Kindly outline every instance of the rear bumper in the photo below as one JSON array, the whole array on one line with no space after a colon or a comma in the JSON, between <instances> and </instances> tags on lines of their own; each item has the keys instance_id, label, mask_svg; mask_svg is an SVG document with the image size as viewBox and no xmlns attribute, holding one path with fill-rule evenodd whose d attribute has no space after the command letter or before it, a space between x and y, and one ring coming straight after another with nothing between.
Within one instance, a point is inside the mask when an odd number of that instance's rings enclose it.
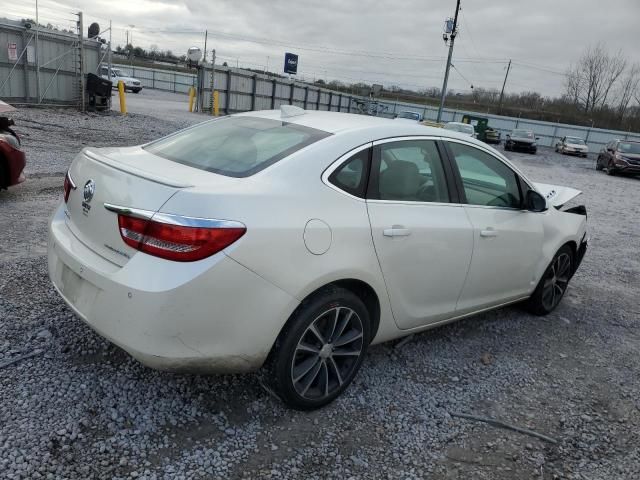
<instances>
[{"instance_id":1,"label":"rear bumper","mask_svg":"<svg viewBox=\"0 0 640 480\"><path fill-rule=\"evenodd\" d=\"M200 262L184 263L166 261L141 253L135 254L124 267L119 267L93 252L75 237L65 224L64 211L60 206L53 215L49 229L48 260L49 276L56 289L64 300L82 320L103 337L122 348L145 365L156 369L200 373L231 373L255 370L263 364L281 328L298 304L297 300L233 260L222 252Z\"/></svg>"},{"instance_id":2,"label":"rear bumper","mask_svg":"<svg viewBox=\"0 0 640 480\"><path fill-rule=\"evenodd\" d=\"M4 157L6 170L8 174L8 182L4 185L0 185L0 189L19 184L25 180L25 176L23 175L23 171L26 165L26 157L24 152L16 149L4 141L0 140L0 156Z\"/></svg>"}]
</instances>

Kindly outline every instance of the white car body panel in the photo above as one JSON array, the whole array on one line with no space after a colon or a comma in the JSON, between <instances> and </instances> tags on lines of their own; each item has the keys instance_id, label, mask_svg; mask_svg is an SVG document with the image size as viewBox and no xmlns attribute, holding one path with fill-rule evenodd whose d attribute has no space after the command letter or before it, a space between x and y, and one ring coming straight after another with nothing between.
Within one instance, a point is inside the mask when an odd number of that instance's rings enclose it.
<instances>
[{"instance_id":1,"label":"white car body panel","mask_svg":"<svg viewBox=\"0 0 640 480\"><path fill-rule=\"evenodd\" d=\"M510 209L451 204L365 200L342 191L327 181L330 172L354 153L380 139L416 137L461 141L500 158L545 197L550 207L580 192L573 189L531 183L496 150L461 133L380 118L325 112L308 112L285 121L334 133L245 178L234 178L207 172L160 158L139 147L87 149L78 155L69 169L78 186L52 216L49 233L49 270L52 281L65 300L90 326L146 364L157 368L222 372L252 370L261 366L287 319L308 295L334 281L355 280L366 284L375 292L381 313L374 344L529 296L557 250L568 241L579 245L586 232L585 217L550 208L539 213ZM228 248L204 260L185 263L163 260L128 247L119 237L117 215L102 208L105 202L164 213L209 219L235 220L247 226L246 234ZM90 177L97 184L89 212L83 212L82 189ZM279 110L239 114L281 120ZM389 237L384 232L395 225L411 230L409 235ZM481 231L493 228L497 236L481 237Z\"/></svg>"}]
</instances>

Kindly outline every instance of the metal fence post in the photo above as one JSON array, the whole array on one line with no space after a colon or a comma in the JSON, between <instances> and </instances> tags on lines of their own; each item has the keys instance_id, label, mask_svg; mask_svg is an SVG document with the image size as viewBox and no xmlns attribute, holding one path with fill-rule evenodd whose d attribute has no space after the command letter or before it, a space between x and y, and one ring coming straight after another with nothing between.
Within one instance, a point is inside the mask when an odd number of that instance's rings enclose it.
<instances>
[{"instance_id":1,"label":"metal fence post","mask_svg":"<svg viewBox=\"0 0 640 480\"><path fill-rule=\"evenodd\" d=\"M348 111L346 112L351 113L351 109L353 97L351 96L349 96Z\"/></svg>"},{"instance_id":2,"label":"metal fence post","mask_svg":"<svg viewBox=\"0 0 640 480\"><path fill-rule=\"evenodd\" d=\"M320 105L321 89L318 89L317 92L316 106L316 110L320 110Z\"/></svg>"},{"instance_id":3,"label":"metal fence post","mask_svg":"<svg viewBox=\"0 0 640 480\"><path fill-rule=\"evenodd\" d=\"M331 90L329 93L329 100L328 107L328 111L332 111L332 107L333 93Z\"/></svg>"},{"instance_id":4,"label":"metal fence post","mask_svg":"<svg viewBox=\"0 0 640 480\"><path fill-rule=\"evenodd\" d=\"M290 88L290 93L289 104L292 105L293 105L294 100L295 86L295 81L291 83Z\"/></svg>"},{"instance_id":5,"label":"metal fence post","mask_svg":"<svg viewBox=\"0 0 640 480\"><path fill-rule=\"evenodd\" d=\"M339 96L338 108L338 112L341 112L342 102L342 93L340 93Z\"/></svg>"},{"instance_id":6,"label":"metal fence post","mask_svg":"<svg viewBox=\"0 0 640 480\"><path fill-rule=\"evenodd\" d=\"M174 71L173 75L172 90L175 94L176 91L176 87L177 75Z\"/></svg>"},{"instance_id":7,"label":"metal fence post","mask_svg":"<svg viewBox=\"0 0 640 480\"><path fill-rule=\"evenodd\" d=\"M253 83L252 88L251 107L251 111L255 110L256 101L257 85L257 74L255 74L252 78Z\"/></svg>"},{"instance_id":8,"label":"metal fence post","mask_svg":"<svg viewBox=\"0 0 640 480\"><path fill-rule=\"evenodd\" d=\"M152 88L155 89L155 70L156 69L152 70Z\"/></svg>"},{"instance_id":9,"label":"metal fence post","mask_svg":"<svg viewBox=\"0 0 640 480\"><path fill-rule=\"evenodd\" d=\"M272 81L272 87L271 104L271 108L272 110L275 109L275 105L277 86L277 80L274 78Z\"/></svg>"},{"instance_id":10,"label":"metal fence post","mask_svg":"<svg viewBox=\"0 0 640 480\"><path fill-rule=\"evenodd\" d=\"M304 108L306 111L307 107L308 99L309 88L307 85L305 88L304 104Z\"/></svg>"},{"instance_id":11,"label":"metal fence post","mask_svg":"<svg viewBox=\"0 0 640 480\"><path fill-rule=\"evenodd\" d=\"M80 94L81 103L80 108L81 112L85 112L85 71L84 52L83 31L84 33L83 18L83 12L78 13L79 20L78 22L79 32L78 36L79 38L80 72L80 82L81 96Z\"/></svg>"},{"instance_id":12,"label":"metal fence post","mask_svg":"<svg viewBox=\"0 0 640 480\"><path fill-rule=\"evenodd\" d=\"M231 83L232 78L231 71L229 68L227 71L227 78L226 99L226 114L230 114L231 90Z\"/></svg>"}]
</instances>

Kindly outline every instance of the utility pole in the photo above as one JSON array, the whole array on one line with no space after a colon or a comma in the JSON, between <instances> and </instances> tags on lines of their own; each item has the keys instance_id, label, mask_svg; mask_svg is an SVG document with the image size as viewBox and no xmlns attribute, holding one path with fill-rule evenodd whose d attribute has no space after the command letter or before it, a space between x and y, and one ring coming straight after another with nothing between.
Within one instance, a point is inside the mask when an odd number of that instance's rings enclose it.
<instances>
[{"instance_id":1,"label":"utility pole","mask_svg":"<svg viewBox=\"0 0 640 480\"><path fill-rule=\"evenodd\" d=\"M206 63L207 53L207 44L208 30L205 30L204 46L204 50L203 63Z\"/></svg>"},{"instance_id":2,"label":"utility pole","mask_svg":"<svg viewBox=\"0 0 640 480\"><path fill-rule=\"evenodd\" d=\"M511 60L510 58L507 68L500 96L499 103L498 113L500 114L502 111L502 104L503 102L504 92L507 80L510 69L511 64Z\"/></svg>"},{"instance_id":3,"label":"utility pole","mask_svg":"<svg viewBox=\"0 0 640 480\"><path fill-rule=\"evenodd\" d=\"M457 34L457 23L458 15L460 8L460 0L456 0L456 8L452 30L450 34L450 40L448 56L447 62L441 95L441 100L438 112L437 118L437 122L441 122L442 113L444 106L447 88L449 73L451 64L452 56L454 45L454 41Z\"/></svg>"}]
</instances>

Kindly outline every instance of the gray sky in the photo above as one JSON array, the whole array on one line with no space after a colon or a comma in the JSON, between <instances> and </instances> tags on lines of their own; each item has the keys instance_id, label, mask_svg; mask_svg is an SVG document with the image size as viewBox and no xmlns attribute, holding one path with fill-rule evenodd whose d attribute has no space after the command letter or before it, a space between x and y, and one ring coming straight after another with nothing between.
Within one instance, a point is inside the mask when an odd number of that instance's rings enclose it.
<instances>
[{"instance_id":1,"label":"gray sky","mask_svg":"<svg viewBox=\"0 0 640 480\"><path fill-rule=\"evenodd\" d=\"M84 11L86 24L96 20L103 29L113 20L113 44L125 44L125 29L131 30L134 44L148 49L152 44L180 55L193 45L204 47L204 29L209 29L208 49L215 48L220 62L262 69L268 62L271 71L282 71L284 51L300 54L298 77L334 79L350 82L362 81L401 85L415 89L441 85L447 51L441 37L445 18L454 14L455 0L360 0L351 2L344 0L216 0L39 0L41 18L63 26L68 25L72 9ZM632 62L640 62L640 0L462 0L462 10L459 16L460 33L456 42L449 88L467 91L471 84L489 89L501 87L508 59L514 60L506 91L537 91L545 95L559 95L563 89L563 73L571 62L575 62L586 47L602 40L611 52L621 49ZM9 16L18 17L35 11L35 0L23 0L18 7L9 7Z\"/></svg>"}]
</instances>

